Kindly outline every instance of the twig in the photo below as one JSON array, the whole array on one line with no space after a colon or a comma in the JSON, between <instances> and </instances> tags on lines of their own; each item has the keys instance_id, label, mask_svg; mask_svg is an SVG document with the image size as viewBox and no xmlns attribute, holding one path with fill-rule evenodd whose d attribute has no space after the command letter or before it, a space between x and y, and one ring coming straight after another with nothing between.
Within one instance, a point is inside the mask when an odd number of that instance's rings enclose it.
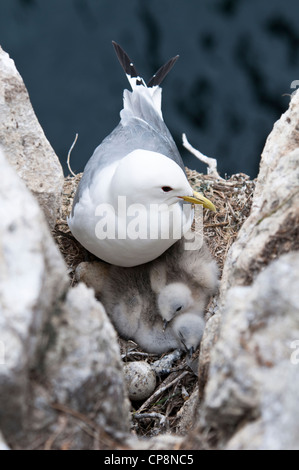
<instances>
[{"instance_id":1,"label":"twig","mask_svg":"<svg viewBox=\"0 0 299 470\"><path fill-rule=\"evenodd\" d=\"M165 385L160 386L152 396L147 399L137 411L137 413L140 413L150 405L159 396L165 391L184 377L188 374L189 374L189 371L184 371L178 376L173 380Z\"/></svg>"},{"instance_id":2,"label":"twig","mask_svg":"<svg viewBox=\"0 0 299 470\"><path fill-rule=\"evenodd\" d=\"M205 223L204 228L210 228L222 226L225 226L229 224L229 222L225 221L223 222L216 223L206 224Z\"/></svg>"},{"instance_id":3,"label":"twig","mask_svg":"<svg viewBox=\"0 0 299 470\"><path fill-rule=\"evenodd\" d=\"M247 205L249 200L252 200L253 194L253 189L250 194L247 198L245 202L240 210L240 214L242 215L245 208L247 209Z\"/></svg>"},{"instance_id":4,"label":"twig","mask_svg":"<svg viewBox=\"0 0 299 470\"><path fill-rule=\"evenodd\" d=\"M233 217L238 223L239 219L235 213L229 201L227 200L226 202Z\"/></svg>"},{"instance_id":5,"label":"twig","mask_svg":"<svg viewBox=\"0 0 299 470\"><path fill-rule=\"evenodd\" d=\"M214 189L213 192L213 194L215 194L222 198L222 199L227 200L227 196L224 195L222 191Z\"/></svg>"},{"instance_id":6,"label":"twig","mask_svg":"<svg viewBox=\"0 0 299 470\"><path fill-rule=\"evenodd\" d=\"M208 166L207 173L207 174L219 179L222 179L218 173L217 168L217 160L213 158L208 157L203 154L198 150L193 147L188 141L185 133L183 133L182 136L182 142L184 147L197 158Z\"/></svg>"},{"instance_id":7,"label":"twig","mask_svg":"<svg viewBox=\"0 0 299 470\"><path fill-rule=\"evenodd\" d=\"M73 176L77 176L76 175L72 170L70 164L70 159L71 153L77 141L78 137L78 133L76 133L75 138L72 144L70 149L69 150L67 158L67 162L68 168L70 172Z\"/></svg>"},{"instance_id":8,"label":"twig","mask_svg":"<svg viewBox=\"0 0 299 470\"><path fill-rule=\"evenodd\" d=\"M70 232L68 233L69 232L64 232L58 229L56 229L56 234L57 236L61 236L65 238L67 238L74 242L75 240L71 233Z\"/></svg>"},{"instance_id":9,"label":"twig","mask_svg":"<svg viewBox=\"0 0 299 470\"><path fill-rule=\"evenodd\" d=\"M70 408L65 405L58 403L53 403L52 402L51 407L56 410L67 414L72 416L82 422L89 426L92 429L96 431L103 431L95 422L78 411Z\"/></svg>"},{"instance_id":10,"label":"twig","mask_svg":"<svg viewBox=\"0 0 299 470\"><path fill-rule=\"evenodd\" d=\"M115 445L119 443L118 437L110 435L109 432L103 429L99 426L91 419L80 412L76 410L70 408L65 405L58 403L51 403L51 407L56 410L62 412L75 418L83 423L87 426L87 429L83 427L82 429L90 435L90 433L88 430L88 426L93 432L93 437L97 437L102 443L115 449ZM122 449L122 445L120 445L119 448Z\"/></svg>"},{"instance_id":11,"label":"twig","mask_svg":"<svg viewBox=\"0 0 299 470\"><path fill-rule=\"evenodd\" d=\"M159 423L161 426L165 424L166 420L166 417L163 415L159 413L155 412L151 412L149 413L136 413L132 416L137 419L144 419L148 418L159 419Z\"/></svg>"},{"instance_id":12,"label":"twig","mask_svg":"<svg viewBox=\"0 0 299 470\"><path fill-rule=\"evenodd\" d=\"M51 450L54 443L58 436L63 432L66 427L67 423L67 416L60 416L58 422L58 427L56 431L48 438L44 446L44 450Z\"/></svg>"},{"instance_id":13,"label":"twig","mask_svg":"<svg viewBox=\"0 0 299 470\"><path fill-rule=\"evenodd\" d=\"M126 357L135 356L145 357L148 358L152 356L156 356L156 354L152 354L143 352L135 351L129 351L121 355L121 359L125 359Z\"/></svg>"},{"instance_id":14,"label":"twig","mask_svg":"<svg viewBox=\"0 0 299 470\"><path fill-rule=\"evenodd\" d=\"M154 361L151 365L152 369L154 370L157 375L162 375L169 374L173 364L176 361L181 357L182 353L182 351L178 350L174 350L174 351L164 356L158 360Z\"/></svg>"}]
</instances>

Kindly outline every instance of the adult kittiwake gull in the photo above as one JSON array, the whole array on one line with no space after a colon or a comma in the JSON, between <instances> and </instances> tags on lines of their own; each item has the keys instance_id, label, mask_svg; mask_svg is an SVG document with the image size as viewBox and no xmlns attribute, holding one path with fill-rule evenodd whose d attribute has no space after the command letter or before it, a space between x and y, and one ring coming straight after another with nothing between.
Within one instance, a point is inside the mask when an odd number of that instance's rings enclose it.
<instances>
[{"instance_id":1,"label":"adult kittiwake gull","mask_svg":"<svg viewBox=\"0 0 299 470\"><path fill-rule=\"evenodd\" d=\"M123 101L123 108L120 113L120 123L103 141L95 150L85 168L74 199L71 213L68 219L68 224L73 235L86 249L102 260L118 266L131 267L146 263L158 257L186 233L191 226L194 216L193 204L200 204L211 210L215 210L214 205L201 194L193 191L187 179L183 162L175 143L163 119L161 109L161 83L176 61L178 56L171 59L157 71L147 84L138 74L135 67L123 49L113 41L116 53L130 83L132 91L124 90Z\"/></svg>"}]
</instances>

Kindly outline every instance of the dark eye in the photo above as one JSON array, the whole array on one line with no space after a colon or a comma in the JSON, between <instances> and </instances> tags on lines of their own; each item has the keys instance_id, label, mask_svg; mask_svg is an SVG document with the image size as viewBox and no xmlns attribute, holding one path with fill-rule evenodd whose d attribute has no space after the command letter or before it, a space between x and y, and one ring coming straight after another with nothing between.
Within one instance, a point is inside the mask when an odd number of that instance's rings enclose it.
<instances>
[{"instance_id":1,"label":"dark eye","mask_svg":"<svg viewBox=\"0 0 299 470\"><path fill-rule=\"evenodd\" d=\"M177 312L179 312L182 308L182 306L181 306L177 308L176 311Z\"/></svg>"},{"instance_id":2,"label":"dark eye","mask_svg":"<svg viewBox=\"0 0 299 470\"><path fill-rule=\"evenodd\" d=\"M164 186L163 188L162 186L162 190L165 192L168 192L173 190L174 189L169 186Z\"/></svg>"}]
</instances>

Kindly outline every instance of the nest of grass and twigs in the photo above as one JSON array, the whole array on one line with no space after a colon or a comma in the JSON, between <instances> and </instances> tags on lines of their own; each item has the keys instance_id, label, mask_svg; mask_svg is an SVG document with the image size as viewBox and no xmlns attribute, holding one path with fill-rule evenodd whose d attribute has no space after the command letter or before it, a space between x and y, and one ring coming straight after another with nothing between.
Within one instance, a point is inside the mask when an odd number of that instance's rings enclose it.
<instances>
[{"instance_id":1,"label":"nest of grass and twigs","mask_svg":"<svg viewBox=\"0 0 299 470\"><path fill-rule=\"evenodd\" d=\"M203 211L203 232L212 254L216 260L221 273L228 250L235 239L243 223L249 215L255 184L247 175L241 173L234 175L227 179L215 178L215 176L200 174L194 170L186 169L187 176L193 189L202 193L216 205L217 212ZM177 361L166 375L161 376L157 382L157 386L152 396L142 403L132 403L132 431L140 436L154 436L167 431L174 433L178 432L179 417L183 406L189 398L197 385L198 379L194 365L198 359L199 351L198 349L191 359L184 356ZM71 285L75 285L75 270L80 262L97 260L96 258L84 249L73 237L68 227L66 219L71 210L73 200L77 187L83 173L73 177L69 176L65 178L61 210L53 234L68 267ZM119 339L120 348L123 361L145 360L150 363L158 359L157 355L148 354L143 351L133 342ZM207 318L213 314L213 299L207 309Z\"/></svg>"}]
</instances>

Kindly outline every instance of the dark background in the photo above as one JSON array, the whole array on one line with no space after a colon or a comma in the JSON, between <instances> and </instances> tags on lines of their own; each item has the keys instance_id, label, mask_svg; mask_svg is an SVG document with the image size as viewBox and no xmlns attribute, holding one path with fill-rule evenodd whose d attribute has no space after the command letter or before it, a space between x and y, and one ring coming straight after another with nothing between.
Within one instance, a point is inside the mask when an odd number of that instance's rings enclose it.
<instances>
[{"instance_id":1,"label":"dark background","mask_svg":"<svg viewBox=\"0 0 299 470\"><path fill-rule=\"evenodd\" d=\"M257 174L260 156L266 139L274 123L287 108L290 98L282 94L292 93L291 82L299 78L299 0L71 0L0 0L0 44L13 59L27 86L34 109L47 137L61 160L66 173L66 156L77 131L80 137L70 159L75 172L82 171L93 150L117 124L122 103L122 89L129 86L111 45L112 39L120 43L130 56L140 73L147 80L170 57L179 54L180 58L164 83L162 108L165 121L174 137L188 166L205 172L206 168L181 147L181 134L185 131L190 142L204 153L217 158L221 175L245 172L253 177Z\"/></svg>"}]
</instances>

